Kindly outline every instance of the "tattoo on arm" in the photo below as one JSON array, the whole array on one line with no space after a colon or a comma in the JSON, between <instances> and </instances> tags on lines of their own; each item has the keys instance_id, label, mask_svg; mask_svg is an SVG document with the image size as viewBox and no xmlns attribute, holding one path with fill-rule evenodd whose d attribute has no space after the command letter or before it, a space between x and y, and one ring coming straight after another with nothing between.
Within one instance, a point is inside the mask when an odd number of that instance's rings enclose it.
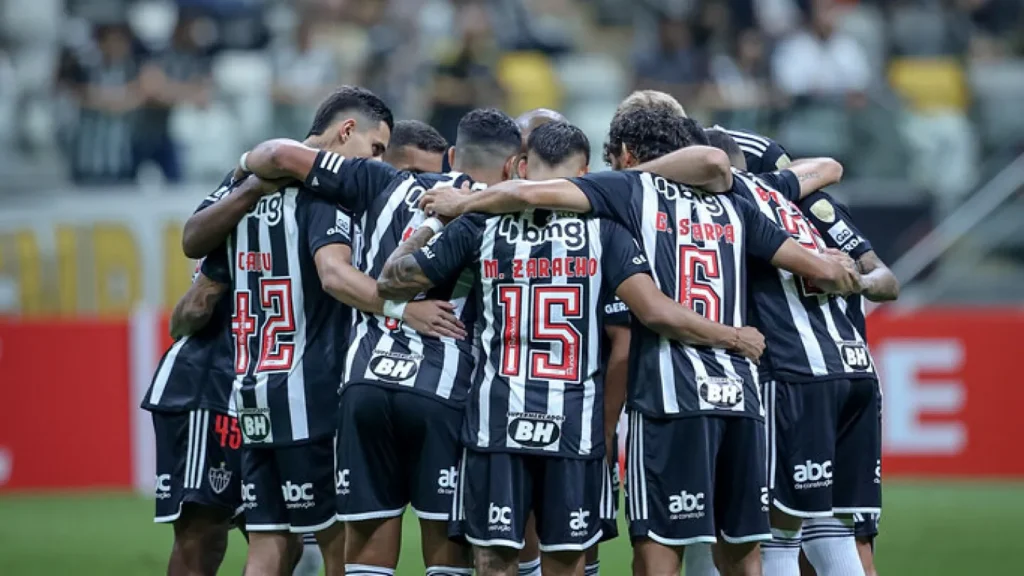
<instances>
[{"instance_id":1,"label":"tattoo on arm","mask_svg":"<svg viewBox=\"0 0 1024 576\"><path fill-rule=\"evenodd\" d=\"M217 302L226 289L225 285L216 282L204 276L200 277L176 305L171 317L170 326L171 337L176 339L184 336L193 334L205 326L212 315Z\"/></svg>"},{"instance_id":2,"label":"tattoo on arm","mask_svg":"<svg viewBox=\"0 0 1024 576\"><path fill-rule=\"evenodd\" d=\"M432 287L433 283L426 276L412 254L420 249L435 235L431 228L421 227L413 233L411 237L400 245L389 257L378 279L378 294L383 298L391 300L409 300L418 294Z\"/></svg>"},{"instance_id":3,"label":"tattoo on arm","mask_svg":"<svg viewBox=\"0 0 1024 576\"><path fill-rule=\"evenodd\" d=\"M809 172L805 173L798 173L797 175L798 181L803 182L810 180L815 179L821 178L821 174L817 172Z\"/></svg>"}]
</instances>

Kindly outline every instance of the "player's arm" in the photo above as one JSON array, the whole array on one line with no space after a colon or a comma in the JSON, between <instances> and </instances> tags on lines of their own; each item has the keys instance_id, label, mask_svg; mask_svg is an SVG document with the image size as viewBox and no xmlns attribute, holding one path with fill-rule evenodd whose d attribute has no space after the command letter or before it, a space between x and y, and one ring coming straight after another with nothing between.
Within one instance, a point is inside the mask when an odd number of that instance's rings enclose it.
<instances>
[{"instance_id":1,"label":"player's arm","mask_svg":"<svg viewBox=\"0 0 1024 576\"><path fill-rule=\"evenodd\" d=\"M657 159L637 166L636 170L654 173L672 181L699 188L708 192L723 193L731 190L733 179L729 158L724 151L708 146L690 146L670 153Z\"/></svg>"},{"instance_id":2,"label":"player's arm","mask_svg":"<svg viewBox=\"0 0 1024 576\"><path fill-rule=\"evenodd\" d=\"M868 299L875 302L892 301L898 299L900 288L899 282L893 273L877 255L875 251L871 250L862 255L856 261L861 274L862 294Z\"/></svg>"},{"instance_id":3,"label":"player's arm","mask_svg":"<svg viewBox=\"0 0 1024 576\"><path fill-rule=\"evenodd\" d=\"M831 158L807 158L792 161L784 171L792 172L799 184L799 198L803 198L816 191L827 186L835 184L841 181L843 174L843 165Z\"/></svg>"},{"instance_id":4,"label":"player's arm","mask_svg":"<svg viewBox=\"0 0 1024 576\"><path fill-rule=\"evenodd\" d=\"M170 320L170 335L174 340L195 333L204 327L210 319L218 301L227 290L228 285L213 279L200 272L191 286L174 307Z\"/></svg>"},{"instance_id":5,"label":"player's arm","mask_svg":"<svg viewBox=\"0 0 1024 576\"><path fill-rule=\"evenodd\" d=\"M256 177L249 177L230 189L223 187L205 200L203 204L185 223L182 236L182 248L187 257L197 259L204 257L223 243L241 220L264 195L275 192L280 186L281 182L269 182Z\"/></svg>"},{"instance_id":6,"label":"player's arm","mask_svg":"<svg viewBox=\"0 0 1024 576\"><path fill-rule=\"evenodd\" d=\"M863 289L861 275L854 265L845 265L852 260L845 256L834 256L813 251L803 247L789 237L769 260L773 266L789 271L811 282L817 287L827 292L844 295L860 293Z\"/></svg>"},{"instance_id":7,"label":"player's arm","mask_svg":"<svg viewBox=\"0 0 1024 576\"><path fill-rule=\"evenodd\" d=\"M612 452L609 448L626 399L628 378L628 367L630 350L631 332L629 325L605 324L605 330L610 346L605 377L604 433L608 455Z\"/></svg>"},{"instance_id":8,"label":"player's arm","mask_svg":"<svg viewBox=\"0 0 1024 576\"><path fill-rule=\"evenodd\" d=\"M294 140L284 139L273 139L262 143L241 157L241 168L265 179L290 179L300 181L318 196L358 214L364 212L374 196L385 188L388 182L398 174L397 170L385 163L359 158L346 158L334 152L312 148Z\"/></svg>"},{"instance_id":9,"label":"player's arm","mask_svg":"<svg viewBox=\"0 0 1024 576\"><path fill-rule=\"evenodd\" d=\"M406 301L431 288L455 277L469 263L477 257L482 233L484 216L473 214L455 220L438 234L429 226L420 226L385 264L377 281L377 291L379 296L388 300Z\"/></svg>"}]
</instances>

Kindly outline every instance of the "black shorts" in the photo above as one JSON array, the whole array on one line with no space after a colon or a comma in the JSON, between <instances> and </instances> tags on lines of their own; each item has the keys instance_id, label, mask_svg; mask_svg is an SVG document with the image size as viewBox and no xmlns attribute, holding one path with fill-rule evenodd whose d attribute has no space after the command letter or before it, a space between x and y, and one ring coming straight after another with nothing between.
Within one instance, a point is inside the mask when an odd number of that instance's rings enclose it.
<instances>
[{"instance_id":1,"label":"black shorts","mask_svg":"<svg viewBox=\"0 0 1024 576\"><path fill-rule=\"evenodd\" d=\"M174 522L180 516L182 505L188 503L220 509L228 516L238 513L241 507L241 487L240 456L241 436L237 421L234 417L205 410L196 410L191 412L175 413L152 412L152 416L156 446L156 473L155 486L156 510L154 520L159 523Z\"/></svg>"},{"instance_id":2,"label":"black shorts","mask_svg":"<svg viewBox=\"0 0 1024 576\"><path fill-rule=\"evenodd\" d=\"M611 485L612 505L611 516L607 518L602 518L604 524L603 529L602 542L618 537L618 526L617 522L619 507L621 482L618 458L618 436L617 432L613 434L611 446L607 447L611 452L609 467L609 473Z\"/></svg>"},{"instance_id":3,"label":"black shorts","mask_svg":"<svg viewBox=\"0 0 1024 576\"><path fill-rule=\"evenodd\" d=\"M856 513L854 516L855 537L859 540L870 542L873 546L873 541L879 532L879 526L880 514L862 514Z\"/></svg>"},{"instance_id":4,"label":"black shorts","mask_svg":"<svg viewBox=\"0 0 1024 576\"><path fill-rule=\"evenodd\" d=\"M335 523L334 437L330 436L291 446L269 447L243 446L242 451L242 467L243 475L242 498L247 530L252 532L287 531L298 533L320 532Z\"/></svg>"},{"instance_id":5,"label":"black shorts","mask_svg":"<svg viewBox=\"0 0 1024 576\"><path fill-rule=\"evenodd\" d=\"M455 538L463 538L474 546L522 549L525 543L525 525L532 510L534 515L540 550L544 552L583 551L604 539L603 527L613 514L609 467L603 458L573 459L555 456L464 450L460 465L458 489L453 512L456 521L451 524L450 534Z\"/></svg>"},{"instance_id":6,"label":"black shorts","mask_svg":"<svg viewBox=\"0 0 1024 576\"><path fill-rule=\"evenodd\" d=\"M794 384L774 381L766 382L769 479L773 504L785 513L799 517L826 517L835 514L878 514L881 506L881 481L880 470L881 448L880 391L875 379L856 379Z\"/></svg>"},{"instance_id":7,"label":"black shorts","mask_svg":"<svg viewBox=\"0 0 1024 576\"><path fill-rule=\"evenodd\" d=\"M375 384L347 384L342 394L339 420L337 513L342 522L398 517L410 503L419 519L449 521L458 474L458 462L461 449L458 437L464 411L417 393L383 388Z\"/></svg>"},{"instance_id":8,"label":"black shorts","mask_svg":"<svg viewBox=\"0 0 1024 576\"><path fill-rule=\"evenodd\" d=\"M663 545L675 547L699 543L715 543L719 535L728 543L738 543L771 540L768 516L768 490L766 485L764 425L757 419L738 417L702 416L657 420L631 410L627 443L626 486L631 539L648 538Z\"/></svg>"}]
</instances>

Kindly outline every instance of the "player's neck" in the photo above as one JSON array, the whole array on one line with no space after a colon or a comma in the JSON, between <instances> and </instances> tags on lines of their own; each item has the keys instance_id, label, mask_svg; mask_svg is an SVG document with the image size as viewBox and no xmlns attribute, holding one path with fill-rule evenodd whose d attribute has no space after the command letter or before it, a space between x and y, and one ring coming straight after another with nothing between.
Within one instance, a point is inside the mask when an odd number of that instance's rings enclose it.
<instances>
[{"instance_id":1,"label":"player's neck","mask_svg":"<svg viewBox=\"0 0 1024 576\"><path fill-rule=\"evenodd\" d=\"M311 135L303 141L303 144L309 147L314 148L321 149L325 149L329 143L326 138L322 135Z\"/></svg>"},{"instance_id":2,"label":"player's neck","mask_svg":"<svg viewBox=\"0 0 1024 576\"><path fill-rule=\"evenodd\" d=\"M463 173L469 176L475 182L486 184L488 186L497 184L505 180L505 176L501 168L495 169L476 167L466 167L457 163L453 168L454 171Z\"/></svg>"}]
</instances>

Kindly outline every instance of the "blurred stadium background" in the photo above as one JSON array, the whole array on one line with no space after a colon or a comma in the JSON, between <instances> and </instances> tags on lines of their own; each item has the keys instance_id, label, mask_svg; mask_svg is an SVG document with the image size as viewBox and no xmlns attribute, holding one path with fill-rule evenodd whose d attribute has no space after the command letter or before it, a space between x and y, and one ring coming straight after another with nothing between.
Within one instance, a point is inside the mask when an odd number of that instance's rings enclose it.
<instances>
[{"instance_id":1,"label":"blurred stadium background","mask_svg":"<svg viewBox=\"0 0 1024 576\"><path fill-rule=\"evenodd\" d=\"M599 150L616 103L634 87L655 88L674 93L693 117L775 136L795 155L830 155L844 161L847 179L836 191L905 286L900 302L871 315L870 337L885 389L885 502L877 564L885 574L1009 574L1024 514L1024 460L1016 431L1024 396L1018 364L1024 318L1024 4L1018 0L178 0L0 0L0 574L162 574L171 540L170 528L151 525L153 450L149 418L136 405L167 342L165 313L188 286L192 265L180 251L180 224L247 147L270 136L302 137L318 100L337 83L365 84L386 98L400 117L426 119L451 139L460 115L478 105L496 105L514 114L540 106L561 110L592 137L595 169L602 169ZM607 574L627 573L628 543L619 539L602 554ZM400 575L418 573L414 526L409 525ZM223 573L239 573L245 547L234 540Z\"/></svg>"}]
</instances>

